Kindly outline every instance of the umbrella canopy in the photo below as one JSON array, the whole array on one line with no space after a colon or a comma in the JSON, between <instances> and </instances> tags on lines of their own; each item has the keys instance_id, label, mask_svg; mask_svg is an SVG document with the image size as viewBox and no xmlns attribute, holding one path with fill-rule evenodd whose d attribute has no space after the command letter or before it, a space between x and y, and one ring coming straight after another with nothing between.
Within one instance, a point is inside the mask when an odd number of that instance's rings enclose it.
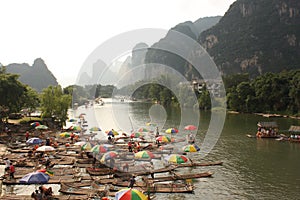
<instances>
[{"instance_id":1,"label":"umbrella canopy","mask_svg":"<svg viewBox=\"0 0 300 200\"><path fill-rule=\"evenodd\" d=\"M51 151L55 151L55 148L51 146L45 146L47 145L39 147L35 150L38 151L44 152Z\"/></svg>"},{"instance_id":2,"label":"umbrella canopy","mask_svg":"<svg viewBox=\"0 0 300 200\"><path fill-rule=\"evenodd\" d=\"M45 130L49 128L48 127L44 125L38 125L40 126L36 126L35 129L41 130Z\"/></svg>"},{"instance_id":3,"label":"umbrella canopy","mask_svg":"<svg viewBox=\"0 0 300 200\"><path fill-rule=\"evenodd\" d=\"M148 151L141 151L139 152L138 152L134 154L135 158L152 158L150 159L155 158L154 154L152 152Z\"/></svg>"},{"instance_id":4,"label":"umbrella canopy","mask_svg":"<svg viewBox=\"0 0 300 200\"><path fill-rule=\"evenodd\" d=\"M183 149L184 152L195 152L200 151L200 148L195 144L191 144L184 146Z\"/></svg>"},{"instance_id":5,"label":"umbrella canopy","mask_svg":"<svg viewBox=\"0 0 300 200\"><path fill-rule=\"evenodd\" d=\"M136 133L132 133L130 136L130 138L138 138L143 137L143 134L139 132L134 132Z\"/></svg>"},{"instance_id":6,"label":"umbrella canopy","mask_svg":"<svg viewBox=\"0 0 300 200\"><path fill-rule=\"evenodd\" d=\"M76 122L76 119L70 119L67 121L72 122Z\"/></svg>"},{"instance_id":7,"label":"umbrella canopy","mask_svg":"<svg viewBox=\"0 0 300 200\"><path fill-rule=\"evenodd\" d=\"M66 137L66 138L71 136L71 133L67 132L62 132L64 133L60 133L59 136L62 137Z\"/></svg>"},{"instance_id":8,"label":"umbrella canopy","mask_svg":"<svg viewBox=\"0 0 300 200\"><path fill-rule=\"evenodd\" d=\"M19 180L20 183L37 184L42 184L47 183L50 177L46 174L42 172L34 172L27 174Z\"/></svg>"},{"instance_id":9,"label":"umbrella canopy","mask_svg":"<svg viewBox=\"0 0 300 200\"><path fill-rule=\"evenodd\" d=\"M103 163L108 160L112 158L114 158L118 156L118 152L114 151L110 151L104 154L103 155L100 161L102 163Z\"/></svg>"},{"instance_id":10,"label":"umbrella canopy","mask_svg":"<svg viewBox=\"0 0 300 200\"><path fill-rule=\"evenodd\" d=\"M138 132L149 132L149 130L145 128L140 128L139 127Z\"/></svg>"},{"instance_id":11,"label":"umbrella canopy","mask_svg":"<svg viewBox=\"0 0 300 200\"><path fill-rule=\"evenodd\" d=\"M170 128L165 131L165 132L170 134L173 133L178 133L178 129L174 128Z\"/></svg>"},{"instance_id":12,"label":"umbrella canopy","mask_svg":"<svg viewBox=\"0 0 300 200\"><path fill-rule=\"evenodd\" d=\"M32 127L36 127L40 125L40 123L38 122L34 122L30 124Z\"/></svg>"},{"instance_id":13,"label":"umbrella canopy","mask_svg":"<svg viewBox=\"0 0 300 200\"><path fill-rule=\"evenodd\" d=\"M79 126L72 126L72 129L70 130L74 130L81 131L83 129Z\"/></svg>"},{"instance_id":14,"label":"umbrella canopy","mask_svg":"<svg viewBox=\"0 0 300 200\"><path fill-rule=\"evenodd\" d=\"M171 139L167 136L160 136L156 138L156 140L164 143L171 142Z\"/></svg>"},{"instance_id":15,"label":"umbrella canopy","mask_svg":"<svg viewBox=\"0 0 300 200\"><path fill-rule=\"evenodd\" d=\"M26 141L27 144L33 145L42 143L42 140L39 138L33 137L35 138L31 138Z\"/></svg>"},{"instance_id":16,"label":"umbrella canopy","mask_svg":"<svg viewBox=\"0 0 300 200\"><path fill-rule=\"evenodd\" d=\"M115 199L118 200L146 200L148 199L146 195L145 195L140 191L136 189L128 188L126 189L122 189L117 192L115 196Z\"/></svg>"},{"instance_id":17,"label":"umbrella canopy","mask_svg":"<svg viewBox=\"0 0 300 200\"><path fill-rule=\"evenodd\" d=\"M193 125L188 125L184 127L184 130L197 130L197 127Z\"/></svg>"},{"instance_id":18,"label":"umbrella canopy","mask_svg":"<svg viewBox=\"0 0 300 200\"><path fill-rule=\"evenodd\" d=\"M90 142L86 142L85 144L81 146L81 150L83 150L87 151L91 150L93 146Z\"/></svg>"},{"instance_id":19,"label":"umbrella canopy","mask_svg":"<svg viewBox=\"0 0 300 200\"><path fill-rule=\"evenodd\" d=\"M187 162L189 159L185 156L177 154L171 154L171 155L166 157L166 159L169 163L170 162L178 164Z\"/></svg>"},{"instance_id":20,"label":"umbrella canopy","mask_svg":"<svg viewBox=\"0 0 300 200\"><path fill-rule=\"evenodd\" d=\"M96 145L89 151L96 153L105 153L109 151L110 151L111 147L113 147L113 145L105 144L101 144L103 145Z\"/></svg>"},{"instance_id":21,"label":"umbrella canopy","mask_svg":"<svg viewBox=\"0 0 300 200\"><path fill-rule=\"evenodd\" d=\"M113 130L108 130L110 131L106 131L105 133L110 136L114 135L115 136L119 135L119 133L117 131Z\"/></svg>"},{"instance_id":22,"label":"umbrella canopy","mask_svg":"<svg viewBox=\"0 0 300 200\"><path fill-rule=\"evenodd\" d=\"M88 130L92 131L100 131L102 130L98 127L93 127Z\"/></svg>"}]
</instances>

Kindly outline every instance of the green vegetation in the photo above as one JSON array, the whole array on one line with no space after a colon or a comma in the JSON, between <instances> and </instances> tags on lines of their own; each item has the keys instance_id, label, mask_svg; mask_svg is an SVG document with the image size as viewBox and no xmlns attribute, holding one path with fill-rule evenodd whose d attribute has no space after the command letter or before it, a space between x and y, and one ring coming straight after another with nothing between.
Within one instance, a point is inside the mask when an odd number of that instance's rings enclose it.
<instances>
[{"instance_id":1,"label":"green vegetation","mask_svg":"<svg viewBox=\"0 0 300 200\"><path fill-rule=\"evenodd\" d=\"M234 2L218 24L200 34L199 39L200 44L204 46L224 75L228 75L240 73L247 73L253 78L264 73L269 72L279 73L283 70L289 70L298 69L300 61L299 37L300 38L299 14L293 14L293 10L299 11L300 4L293 1L277 0L238 0Z\"/></svg>"},{"instance_id":2,"label":"green vegetation","mask_svg":"<svg viewBox=\"0 0 300 200\"><path fill-rule=\"evenodd\" d=\"M278 74L274 73L267 73L252 80L249 79L247 74L241 75L232 75L224 78L225 85L227 93L227 104L229 109L241 112L276 112L299 115L300 109L300 70L294 70L290 71L284 71Z\"/></svg>"},{"instance_id":3,"label":"green vegetation","mask_svg":"<svg viewBox=\"0 0 300 200\"><path fill-rule=\"evenodd\" d=\"M60 126L65 125L65 122L68 118L67 112L69 107L70 107L72 98L70 94L64 94L62 88L59 86L49 86L49 87L43 90L41 96L41 103L42 117L45 118L53 118L53 117L58 121Z\"/></svg>"}]
</instances>

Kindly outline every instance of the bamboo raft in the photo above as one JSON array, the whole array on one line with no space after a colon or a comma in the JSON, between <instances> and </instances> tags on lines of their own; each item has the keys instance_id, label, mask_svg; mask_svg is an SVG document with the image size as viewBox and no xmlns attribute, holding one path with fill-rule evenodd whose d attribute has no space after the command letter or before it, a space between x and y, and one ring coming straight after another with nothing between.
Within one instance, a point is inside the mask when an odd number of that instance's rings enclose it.
<instances>
[{"instance_id":1,"label":"bamboo raft","mask_svg":"<svg viewBox=\"0 0 300 200\"><path fill-rule=\"evenodd\" d=\"M88 188L74 187L73 185L69 185L65 183L61 183L61 189L60 187L59 192L66 194L86 195L97 194L103 194L101 195L105 196L107 192L106 186L99 187L95 188L94 187L90 188Z\"/></svg>"}]
</instances>

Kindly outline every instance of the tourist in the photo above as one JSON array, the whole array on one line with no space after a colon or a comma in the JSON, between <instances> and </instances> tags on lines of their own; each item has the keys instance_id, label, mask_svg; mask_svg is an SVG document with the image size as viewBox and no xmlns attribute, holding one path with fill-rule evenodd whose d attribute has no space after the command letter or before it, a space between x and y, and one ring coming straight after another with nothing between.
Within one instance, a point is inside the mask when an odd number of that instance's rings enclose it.
<instances>
[{"instance_id":1,"label":"tourist","mask_svg":"<svg viewBox=\"0 0 300 200\"><path fill-rule=\"evenodd\" d=\"M11 161L7 158L4 158L5 168L5 172L7 172L10 168Z\"/></svg>"},{"instance_id":2,"label":"tourist","mask_svg":"<svg viewBox=\"0 0 300 200\"><path fill-rule=\"evenodd\" d=\"M132 152L132 142L130 140L128 143L128 148L129 152Z\"/></svg>"},{"instance_id":3,"label":"tourist","mask_svg":"<svg viewBox=\"0 0 300 200\"><path fill-rule=\"evenodd\" d=\"M10 179L14 179L15 168L11 162L10 164L9 171Z\"/></svg>"},{"instance_id":4,"label":"tourist","mask_svg":"<svg viewBox=\"0 0 300 200\"><path fill-rule=\"evenodd\" d=\"M45 143L46 146L50 146L50 138L48 136L46 139L46 145Z\"/></svg>"},{"instance_id":5,"label":"tourist","mask_svg":"<svg viewBox=\"0 0 300 200\"><path fill-rule=\"evenodd\" d=\"M152 161L150 161L150 171L149 169L151 177L153 180L154 178L154 174L153 169L154 171L154 165Z\"/></svg>"},{"instance_id":6,"label":"tourist","mask_svg":"<svg viewBox=\"0 0 300 200\"><path fill-rule=\"evenodd\" d=\"M159 129L160 128L156 127L156 133L155 137L159 137Z\"/></svg>"},{"instance_id":7,"label":"tourist","mask_svg":"<svg viewBox=\"0 0 300 200\"><path fill-rule=\"evenodd\" d=\"M188 140L187 138L189 144L191 144L195 143L195 138L193 134L192 135L192 131L188 136Z\"/></svg>"},{"instance_id":8,"label":"tourist","mask_svg":"<svg viewBox=\"0 0 300 200\"><path fill-rule=\"evenodd\" d=\"M46 169L48 169L51 163L51 161L47 154L46 153L44 158L45 160L45 165Z\"/></svg>"},{"instance_id":9,"label":"tourist","mask_svg":"<svg viewBox=\"0 0 300 200\"><path fill-rule=\"evenodd\" d=\"M116 159L112 158L110 160L110 167L112 170L115 164L115 160Z\"/></svg>"},{"instance_id":10,"label":"tourist","mask_svg":"<svg viewBox=\"0 0 300 200\"><path fill-rule=\"evenodd\" d=\"M70 136L71 142L72 145L74 140L75 134L72 132Z\"/></svg>"},{"instance_id":11,"label":"tourist","mask_svg":"<svg viewBox=\"0 0 300 200\"><path fill-rule=\"evenodd\" d=\"M123 171L124 171L128 172L129 170L129 164L127 163L126 162L123 166Z\"/></svg>"},{"instance_id":12,"label":"tourist","mask_svg":"<svg viewBox=\"0 0 300 200\"><path fill-rule=\"evenodd\" d=\"M129 182L129 186L127 187L133 188L134 185L136 181L135 178L134 174L130 179Z\"/></svg>"},{"instance_id":13,"label":"tourist","mask_svg":"<svg viewBox=\"0 0 300 200\"><path fill-rule=\"evenodd\" d=\"M29 138L29 132L27 130L25 136L26 138L26 142Z\"/></svg>"}]
</instances>

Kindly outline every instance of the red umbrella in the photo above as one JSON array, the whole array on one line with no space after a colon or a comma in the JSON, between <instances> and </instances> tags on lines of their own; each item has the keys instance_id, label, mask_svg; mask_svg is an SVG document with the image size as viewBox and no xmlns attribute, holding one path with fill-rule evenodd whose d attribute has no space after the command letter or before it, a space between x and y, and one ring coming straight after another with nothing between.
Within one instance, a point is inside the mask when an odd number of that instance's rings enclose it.
<instances>
[{"instance_id":1,"label":"red umbrella","mask_svg":"<svg viewBox=\"0 0 300 200\"><path fill-rule=\"evenodd\" d=\"M193 125L188 125L184 127L184 130L197 130L197 127Z\"/></svg>"}]
</instances>

